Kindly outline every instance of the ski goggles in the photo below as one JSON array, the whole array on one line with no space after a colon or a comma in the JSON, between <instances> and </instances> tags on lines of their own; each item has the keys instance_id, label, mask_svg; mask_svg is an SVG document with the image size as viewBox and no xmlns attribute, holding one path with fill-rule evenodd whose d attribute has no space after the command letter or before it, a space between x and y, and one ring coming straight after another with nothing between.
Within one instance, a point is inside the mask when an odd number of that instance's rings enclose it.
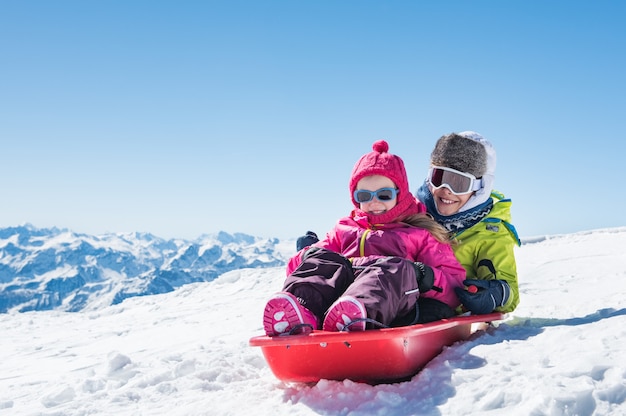
<instances>
[{"instance_id":1,"label":"ski goggles","mask_svg":"<svg viewBox=\"0 0 626 416\"><path fill-rule=\"evenodd\" d=\"M448 188L453 194L458 195L466 194L478 190L482 188L482 179L478 179L471 174L463 172L451 168L436 166L434 166L429 169L428 181L430 185L437 189L444 187Z\"/></svg>"},{"instance_id":2,"label":"ski goggles","mask_svg":"<svg viewBox=\"0 0 626 416\"><path fill-rule=\"evenodd\" d=\"M358 203L364 203L372 201L375 197L382 202L386 202L394 200L399 192L396 188L385 187L387 188L381 188L375 191L363 190L355 190L353 194L354 200Z\"/></svg>"}]
</instances>

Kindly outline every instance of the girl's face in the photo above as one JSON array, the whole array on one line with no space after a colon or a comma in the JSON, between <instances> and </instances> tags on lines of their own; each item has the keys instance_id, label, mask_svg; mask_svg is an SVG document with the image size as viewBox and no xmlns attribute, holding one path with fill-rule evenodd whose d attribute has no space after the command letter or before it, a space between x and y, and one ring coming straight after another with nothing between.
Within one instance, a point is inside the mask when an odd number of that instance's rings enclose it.
<instances>
[{"instance_id":1,"label":"girl's face","mask_svg":"<svg viewBox=\"0 0 626 416\"><path fill-rule=\"evenodd\" d=\"M357 182L356 189L360 190L376 191L382 188L396 188L396 187L392 180L385 176L379 175L372 175L364 177ZM360 203L360 209L368 213L376 215L382 214L396 206L397 202L397 197L394 198L388 201L382 201L375 197L371 201Z\"/></svg>"},{"instance_id":2,"label":"girl's face","mask_svg":"<svg viewBox=\"0 0 626 416\"><path fill-rule=\"evenodd\" d=\"M434 198L437 210L441 215L448 216L456 214L471 197L473 192L461 195L455 195L447 187L441 187L435 190L431 185L431 192Z\"/></svg>"}]
</instances>

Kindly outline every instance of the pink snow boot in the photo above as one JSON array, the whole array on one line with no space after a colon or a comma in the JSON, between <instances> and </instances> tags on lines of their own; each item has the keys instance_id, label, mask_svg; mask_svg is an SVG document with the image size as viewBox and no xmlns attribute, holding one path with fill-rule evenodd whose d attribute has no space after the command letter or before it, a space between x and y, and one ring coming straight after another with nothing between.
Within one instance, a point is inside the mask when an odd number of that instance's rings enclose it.
<instances>
[{"instance_id":1,"label":"pink snow boot","mask_svg":"<svg viewBox=\"0 0 626 416\"><path fill-rule=\"evenodd\" d=\"M317 328L317 319L314 314L302 305L295 296L287 292L278 292L267 303L265 307L263 320L266 336L288 335L308 333Z\"/></svg>"},{"instance_id":2,"label":"pink snow boot","mask_svg":"<svg viewBox=\"0 0 626 416\"><path fill-rule=\"evenodd\" d=\"M362 303L352 296L344 296L337 299L328 310L323 325L323 330L328 331L364 331L366 327L366 323L367 313Z\"/></svg>"}]
</instances>

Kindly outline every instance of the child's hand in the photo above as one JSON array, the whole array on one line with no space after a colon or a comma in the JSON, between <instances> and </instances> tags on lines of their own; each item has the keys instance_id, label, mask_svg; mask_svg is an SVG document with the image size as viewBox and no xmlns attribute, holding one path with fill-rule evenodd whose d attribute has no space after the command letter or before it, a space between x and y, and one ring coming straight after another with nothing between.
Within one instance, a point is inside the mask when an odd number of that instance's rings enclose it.
<instances>
[{"instance_id":1,"label":"child's hand","mask_svg":"<svg viewBox=\"0 0 626 416\"><path fill-rule=\"evenodd\" d=\"M434 272L432 268L420 262L415 262L414 265L419 291L421 294L435 288L434 287ZM434 290L440 291L438 287Z\"/></svg>"},{"instance_id":2,"label":"child's hand","mask_svg":"<svg viewBox=\"0 0 626 416\"><path fill-rule=\"evenodd\" d=\"M302 236L298 238L296 243L297 251L299 251L304 248L309 246L319 241L318 237L315 233L311 231L307 231L306 235Z\"/></svg>"}]
</instances>

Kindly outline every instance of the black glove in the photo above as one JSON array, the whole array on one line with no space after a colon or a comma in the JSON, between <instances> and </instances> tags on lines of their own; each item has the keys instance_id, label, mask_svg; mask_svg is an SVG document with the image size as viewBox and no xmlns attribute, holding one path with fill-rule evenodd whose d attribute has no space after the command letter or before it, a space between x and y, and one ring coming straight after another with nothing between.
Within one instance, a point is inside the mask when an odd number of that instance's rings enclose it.
<instances>
[{"instance_id":1,"label":"black glove","mask_svg":"<svg viewBox=\"0 0 626 416\"><path fill-rule=\"evenodd\" d=\"M434 287L434 273L431 267L424 264L420 262L416 262L412 264L414 264L418 286L420 293L426 292L432 289L439 289Z\"/></svg>"},{"instance_id":2,"label":"black glove","mask_svg":"<svg viewBox=\"0 0 626 416\"><path fill-rule=\"evenodd\" d=\"M299 251L304 248L309 246L319 241L318 237L315 233L311 231L307 231L305 235L298 238L296 244L297 251Z\"/></svg>"},{"instance_id":3,"label":"black glove","mask_svg":"<svg viewBox=\"0 0 626 416\"><path fill-rule=\"evenodd\" d=\"M510 287L506 281L500 280L488 280L468 279L463 282L467 289L458 287L454 289L459 299L466 309L475 314L485 314L493 312L496 308L504 305L510 297Z\"/></svg>"}]
</instances>

